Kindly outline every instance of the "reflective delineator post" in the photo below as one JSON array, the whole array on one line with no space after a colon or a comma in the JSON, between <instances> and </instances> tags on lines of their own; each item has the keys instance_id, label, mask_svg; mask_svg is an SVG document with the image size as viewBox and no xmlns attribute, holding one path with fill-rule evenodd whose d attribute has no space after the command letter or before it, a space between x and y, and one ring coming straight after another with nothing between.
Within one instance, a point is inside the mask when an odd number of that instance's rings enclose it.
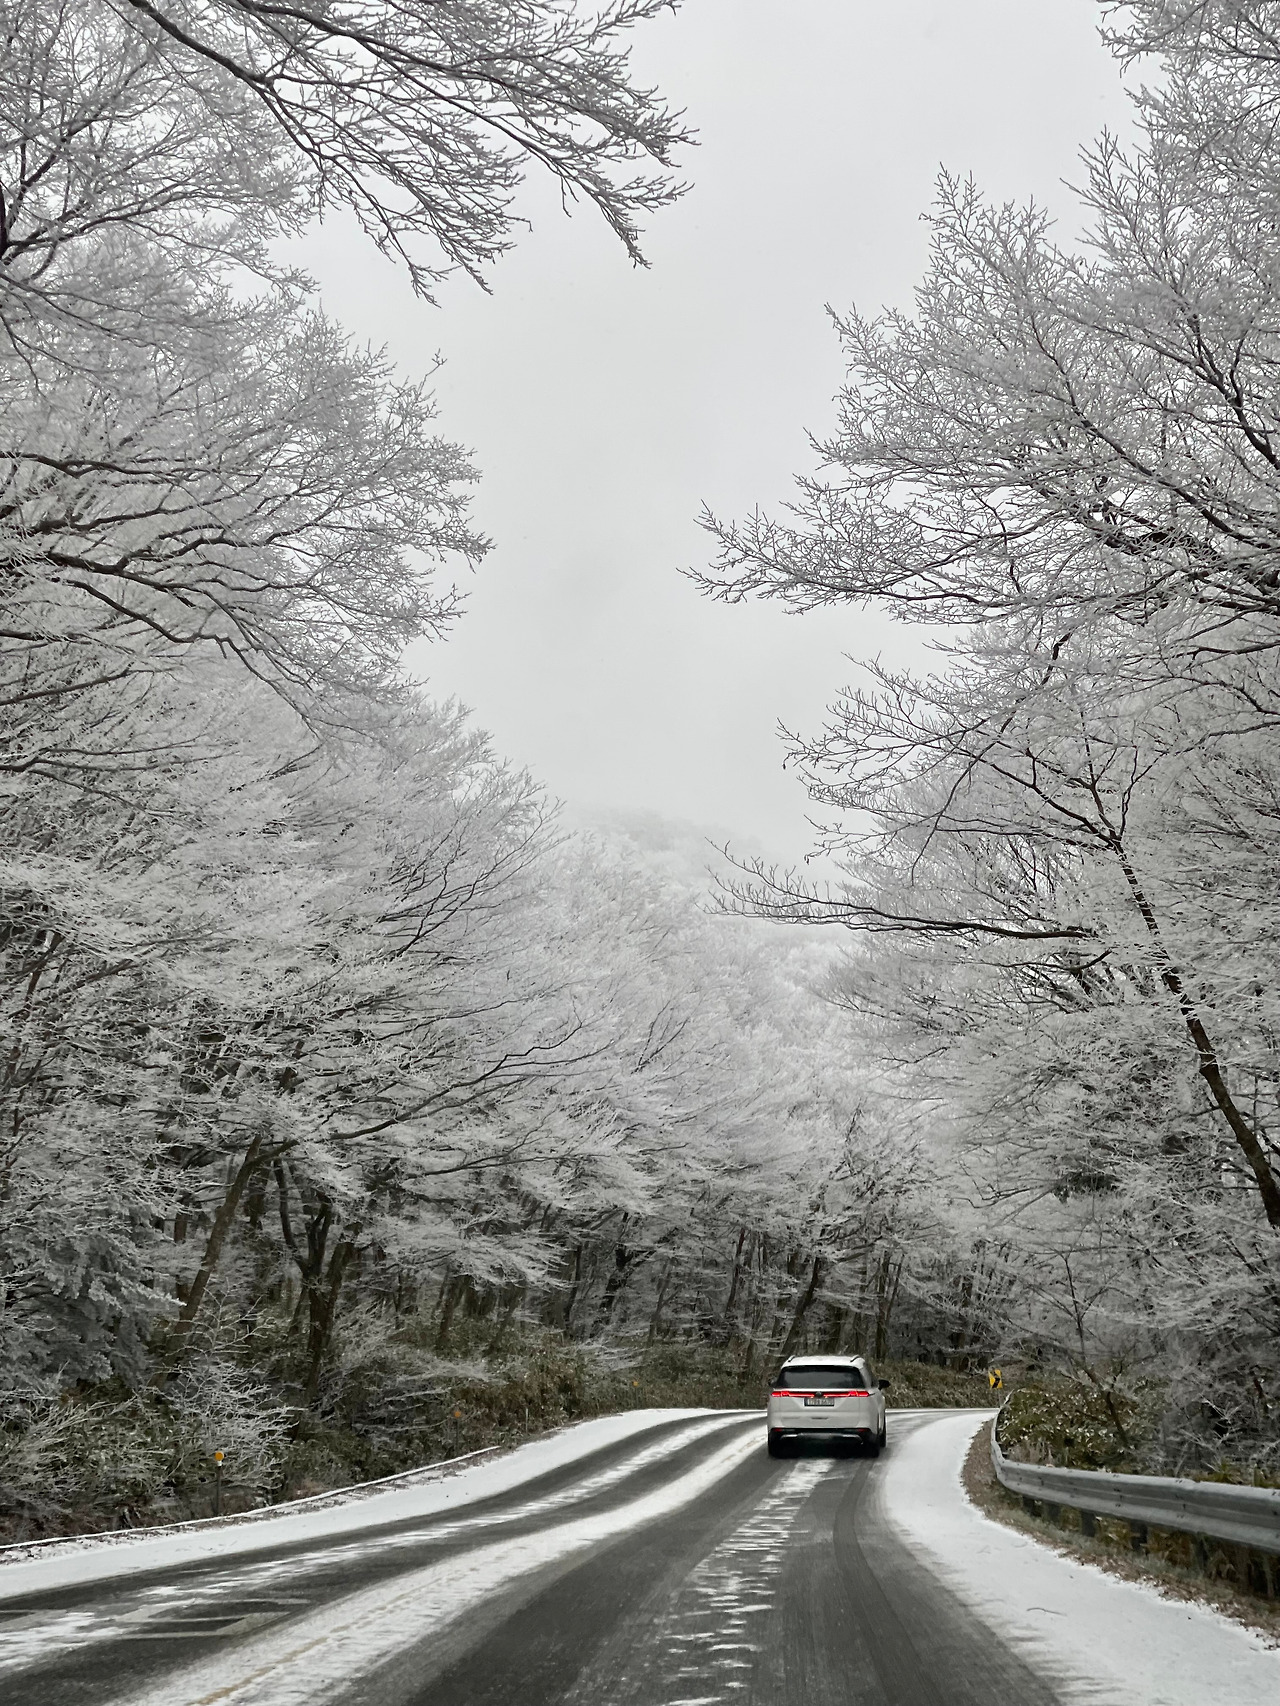
<instances>
[{"instance_id":1,"label":"reflective delineator post","mask_svg":"<svg viewBox=\"0 0 1280 1706\"><path fill-rule=\"evenodd\" d=\"M215 1474L215 1516L221 1516L223 1499L223 1468L224 1454L222 1450L216 1450L214 1454Z\"/></svg>"}]
</instances>

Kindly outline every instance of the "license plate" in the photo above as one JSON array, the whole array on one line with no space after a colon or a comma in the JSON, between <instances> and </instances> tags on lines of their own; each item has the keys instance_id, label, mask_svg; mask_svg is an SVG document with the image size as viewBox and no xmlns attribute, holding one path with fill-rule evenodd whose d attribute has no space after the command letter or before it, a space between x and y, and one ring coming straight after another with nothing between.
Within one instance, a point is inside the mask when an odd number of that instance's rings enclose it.
<instances>
[{"instance_id":1,"label":"license plate","mask_svg":"<svg viewBox=\"0 0 1280 1706\"><path fill-rule=\"evenodd\" d=\"M829 1396L806 1396L804 1402L806 1407L834 1407L835 1399Z\"/></svg>"}]
</instances>

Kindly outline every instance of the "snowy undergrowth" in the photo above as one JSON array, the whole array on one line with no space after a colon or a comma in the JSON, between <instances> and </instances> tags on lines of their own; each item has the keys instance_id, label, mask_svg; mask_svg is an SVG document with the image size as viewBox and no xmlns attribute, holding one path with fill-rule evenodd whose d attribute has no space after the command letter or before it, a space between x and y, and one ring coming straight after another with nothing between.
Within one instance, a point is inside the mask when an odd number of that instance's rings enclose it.
<instances>
[{"instance_id":1,"label":"snowy undergrowth","mask_svg":"<svg viewBox=\"0 0 1280 1706\"><path fill-rule=\"evenodd\" d=\"M1229 1386L1206 1379L1202 1371L1176 1369L1172 1377L1089 1377L1083 1374L1037 1375L1017 1382L1000 1416L1000 1443L1015 1460L1084 1469L1186 1476L1262 1486L1280 1485L1280 1440L1260 1436L1233 1412L1242 1408Z\"/></svg>"}]
</instances>

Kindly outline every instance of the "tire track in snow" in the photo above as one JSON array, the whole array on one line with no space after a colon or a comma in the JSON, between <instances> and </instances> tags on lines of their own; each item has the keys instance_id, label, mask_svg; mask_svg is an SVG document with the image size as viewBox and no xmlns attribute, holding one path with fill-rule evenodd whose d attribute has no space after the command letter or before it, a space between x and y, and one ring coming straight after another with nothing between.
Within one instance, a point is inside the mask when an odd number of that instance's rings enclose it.
<instances>
[{"instance_id":1,"label":"tire track in snow","mask_svg":"<svg viewBox=\"0 0 1280 1706\"><path fill-rule=\"evenodd\" d=\"M557 1510L578 1506L607 1492L703 1438L742 1423L741 1415L699 1419L554 1493L470 1515L423 1519L422 1525L295 1551L284 1557L253 1562L233 1562L189 1582L157 1583L108 1604L5 1616L0 1607L0 1675L29 1668L46 1656L117 1640L165 1639L167 1625L173 1638L204 1636L212 1640L247 1631L245 1619L252 1617L257 1623L278 1622L291 1614L280 1588L290 1588L289 1598L304 1606L316 1593L297 1599L301 1575L310 1571L316 1590L323 1589L324 1579L372 1557L459 1539L478 1532L541 1518ZM238 1617L227 1613L228 1604L243 1607ZM265 1610L268 1602L279 1608L273 1615Z\"/></svg>"},{"instance_id":2,"label":"tire track in snow","mask_svg":"<svg viewBox=\"0 0 1280 1706\"><path fill-rule=\"evenodd\" d=\"M754 1427L663 1488L611 1510L567 1520L557 1526L480 1548L408 1573L333 1602L285 1627L237 1645L236 1649L165 1677L160 1684L130 1698L129 1706L316 1706L335 1700L357 1680L367 1681L378 1666L405 1648L422 1642L424 1630L438 1632L514 1580L673 1512L703 1494L762 1446Z\"/></svg>"},{"instance_id":3,"label":"tire track in snow","mask_svg":"<svg viewBox=\"0 0 1280 1706\"><path fill-rule=\"evenodd\" d=\"M796 1464L755 1506L750 1516L692 1570L661 1616L645 1649L652 1655L637 1683L645 1699L661 1699L665 1706L727 1706L748 1690L765 1618L775 1610L777 1585L798 1514L818 1484L839 1465L829 1457ZM615 1675L607 1681L599 1675L581 1678L572 1698L584 1706L623 1706L631 1694Z\"/></svg>"}]
</instances>

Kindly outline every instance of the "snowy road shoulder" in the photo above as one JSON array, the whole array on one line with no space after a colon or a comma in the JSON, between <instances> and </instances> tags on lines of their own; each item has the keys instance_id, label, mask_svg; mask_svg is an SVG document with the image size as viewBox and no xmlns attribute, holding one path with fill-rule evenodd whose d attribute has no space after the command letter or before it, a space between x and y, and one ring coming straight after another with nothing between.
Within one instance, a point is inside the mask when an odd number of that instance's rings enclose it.
<instances>
[{"instance_id":1,"label":"snowy road shoulder","mask_svg":"<svg viewBox=\"0 0 1280 1706\"><path fill-rule=\"evenodd\" d=\"M1145 1585L1127 1582L1059 1554L981 1514L967 1499L959 1475L975 1431L990 1419L990 1412L944 1415L897 1439L877 1481L875 1496L885 1518L918 1555L993 1631L1060 1688L1064 1700L1104 1706L1202 1706L1205 1701L1229 1701L1234 1706L1275 1706L1280 1697L1280 1654L1256 1635L1204 1607L1166 1599Z\"/></svg>"},{"instance_id":2,"label":"snowy road shoulder","mask_svg":"<svg viewBox=\"0 0 1280 1706\"><path fill-rule=\"evenodd\" d=\"M361 1530L444 1513L507 1492L603 1449L672 1422L730 1425L743 1415L699 1409L651 1409L592 1419L528 1443L507 1454L457 1470L424 1471L423 1478L367 1494L354 1487L347 1502L250 1514L252 1519L179 1525L136 1535L107 1533L36 1548L12 1547L0 1551L0 1602L74 1585L115 1579L175 1566L251 1554L279 1547L356 1533Z\"/></svg>"}]
</instances>

